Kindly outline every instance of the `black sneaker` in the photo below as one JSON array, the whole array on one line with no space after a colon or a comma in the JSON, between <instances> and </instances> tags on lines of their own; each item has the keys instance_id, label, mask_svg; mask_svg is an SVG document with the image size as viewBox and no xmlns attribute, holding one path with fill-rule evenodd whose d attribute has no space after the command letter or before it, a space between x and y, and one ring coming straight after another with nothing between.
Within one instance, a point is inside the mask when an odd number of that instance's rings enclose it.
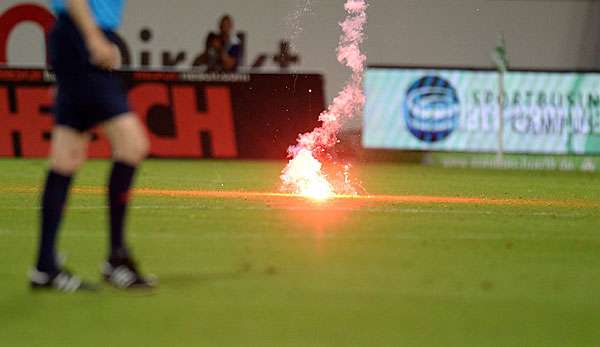
<instances>
[{"instance_id":1,"label":"black sneaker","mask_svg":"<svg viewBox=\"0 0 600 347\"><path fill-rule=\"evenodd\" d=\"M151 289L156 287L158 281L153 277L145 277L140 274L134 261L129 257L125 257L119 258L113 257L105 263L102 270L102 274L105 281L115 287L122 289Z\"/></svg>"},{"instance_id":2,"label":"black sneaker","mask_svg":"<svg viewBox=\"0 0 600 347\"><path fill-rule=\"evenodd\" d=\"M53 273L41 272L36 269L32 269L29 274L31 288L35 290L44 289L51 289L63 292L69 293L77 291L93 291L98 289L97 286L91 284L83 281L78 277L64 269Z\"/></svg>"}]
</instances>

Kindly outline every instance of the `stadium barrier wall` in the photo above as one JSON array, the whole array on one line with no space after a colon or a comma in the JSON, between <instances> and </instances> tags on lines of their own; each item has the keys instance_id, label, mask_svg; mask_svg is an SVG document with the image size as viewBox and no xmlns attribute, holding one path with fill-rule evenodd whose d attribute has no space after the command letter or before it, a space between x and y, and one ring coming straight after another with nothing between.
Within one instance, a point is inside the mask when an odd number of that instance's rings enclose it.
<instances>
[{"instance_id":1,"label":"stadium barrier wall","mask_svg":"<svg viewBox=\"0 0 600 347\"><path fill-rule=\"evenodd\" d=\"M298 134L313 129L317 125L317 116L325 107L322 76L318 74L205 74L193 72L145 71L120 71L125 82L131 107L140 117L147 128L151 143L150 156L157 157L201 158L285 159L287 147L294 143ZM37 69L0 68L0 157L45 157L48 153L53 121L51 116L54 87L54 76L50 70ZM89 149L89 157L98 158L110 157L110 149L107 141L100 131L95 130Z\"/></svg>"}]
</instances>

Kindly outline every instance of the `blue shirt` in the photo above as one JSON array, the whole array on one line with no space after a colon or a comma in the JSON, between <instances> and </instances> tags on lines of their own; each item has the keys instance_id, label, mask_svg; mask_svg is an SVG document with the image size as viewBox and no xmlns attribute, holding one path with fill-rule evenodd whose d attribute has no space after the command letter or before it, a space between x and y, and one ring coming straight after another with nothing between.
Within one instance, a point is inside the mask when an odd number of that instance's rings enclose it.
<instances>
[{"instance_id":1,"label":"blue shirt","mask_svg":"<svg viewBox=\"0 0 600 347\"><path fill-rule=\"evenodd\" d=\"M121 23L125 0L87 0L91 11L96 23L100 28L110 30L115 30ZM50 0L51 8L58 14L63 13L67 11L65 2L67 0Z\"/></svg>"}]
</instances>

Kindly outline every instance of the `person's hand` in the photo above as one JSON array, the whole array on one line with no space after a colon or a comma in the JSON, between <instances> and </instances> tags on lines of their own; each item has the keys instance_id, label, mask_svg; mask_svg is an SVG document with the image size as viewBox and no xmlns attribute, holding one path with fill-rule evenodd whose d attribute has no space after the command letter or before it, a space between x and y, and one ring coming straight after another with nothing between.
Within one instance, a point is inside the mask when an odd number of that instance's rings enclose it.
<instances>
[{"instance_id":1,"label":"person's hand","mask_svg":"<svg viewBox=\"0 0 600 347\"><path fill-rule=\"evenodd\" d=\"M100 35L93 37L88 41L88 48L90 53L90 57L91 63L97 66L102 69L109 70L117 68L119 63L120 57L119 53L118 48L104 37Z\"/></svg>"}]
</instances>

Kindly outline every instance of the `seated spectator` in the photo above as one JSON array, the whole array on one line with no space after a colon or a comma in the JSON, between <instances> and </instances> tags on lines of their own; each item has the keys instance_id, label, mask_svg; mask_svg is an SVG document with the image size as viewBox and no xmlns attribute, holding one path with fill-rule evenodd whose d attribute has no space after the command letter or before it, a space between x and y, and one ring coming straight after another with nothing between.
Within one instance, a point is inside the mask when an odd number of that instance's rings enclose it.
<instances>
[{"instance_id":1,"label":"seated spectator","mask_svg":"<svg viewBox=\"0 0 600 347\"><path fill-rule=\"evenodd\" d=\"M222 42L219 36L215 32L210 32L207 37L205 43L205 51L193 62L192 66L197 67L202 66L206 66L206 73L222 73L225 69L223 61L224 53Z\"/></svg>"},{"instance_id":2,"label":"seated spectator","mask_svg":"<svg viewBox=\"0 0 600 347\"><path fill-rule=\"evenodd\" d=\"M219 33L210 32L207 37L205 43L205 50L201 55L196 58L192 64L193 67L206 66L206 72L213 73L229 73L236 72L238 65L240 64L242 52L242 45L240 40L237 36L232 34L233 30L233 19L228 15L224 15L219 22Z\"/></svg>"},{"instance_id":3,"label":"seated spectator","mask_svg":"<svg viewBox=\"0 0 600 347\"><path fill-rule=\"evenodd\" d=\"M223 63L224 71L229 72L235 72L240 62L241 54L241 43L237 36L233 34L234 23L232 17L229 15L223 15L219 22L219 31L218 35L222 43L223 50L226 54L223 55Z\"/></svg>"}]
</instances>

